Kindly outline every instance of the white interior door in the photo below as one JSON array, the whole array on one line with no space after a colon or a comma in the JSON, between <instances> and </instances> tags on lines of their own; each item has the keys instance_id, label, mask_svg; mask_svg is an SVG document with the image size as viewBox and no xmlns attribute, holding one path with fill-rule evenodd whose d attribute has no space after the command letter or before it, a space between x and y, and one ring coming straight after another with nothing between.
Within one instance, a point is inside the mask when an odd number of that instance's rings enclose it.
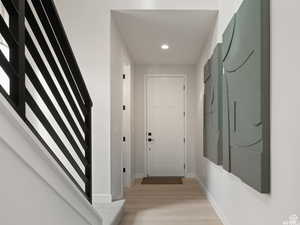
<instances>
[{"instance_id":1,"label":"white interior door","mask_svg":"<svg viewBox=\"0 0 300 225\"><path fill-rule=\"evenodd\" d=\"M148 172L148 176L184 176L185 152L185 117L184 113L185 109L185 80L183 76L149 76L147 79L147 138Z\"/></svg>"}]
</instances>

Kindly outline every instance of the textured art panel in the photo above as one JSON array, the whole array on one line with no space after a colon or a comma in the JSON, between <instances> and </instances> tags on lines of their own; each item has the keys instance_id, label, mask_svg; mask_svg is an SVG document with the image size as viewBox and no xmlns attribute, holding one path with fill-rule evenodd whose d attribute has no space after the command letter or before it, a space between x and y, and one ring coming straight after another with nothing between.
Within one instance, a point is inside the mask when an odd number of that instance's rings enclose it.
<instances>
[{"instance_id":1,"label":"textured art panel","mask_svg":"<svg viewBox=\"0 0 300 225\"><path fill-rule=\"evenodd\" d=\"M223 165L225 169L240 177L243 181L257 190L263 193L270 193L270 175L269 116L269 79L270 75L269 52L269 0L245 0L236 14L228 26L223 36L223 46L222 50L224 71L223 76L223 138Z\"/></svg>"}]
</instances>

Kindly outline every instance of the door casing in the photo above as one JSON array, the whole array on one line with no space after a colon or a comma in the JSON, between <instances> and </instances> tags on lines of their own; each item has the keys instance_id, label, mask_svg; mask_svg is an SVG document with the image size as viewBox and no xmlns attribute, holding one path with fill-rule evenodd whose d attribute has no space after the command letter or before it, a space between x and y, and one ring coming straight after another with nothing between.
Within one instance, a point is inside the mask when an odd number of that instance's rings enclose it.
<instances>
[{"instance_id":1,"label":"door casing","mask_svg":"<svg viewBox=\"0 0 300 225\"><path fill-rule=\"evenodd\" d=\"M122 138L125 137L125 143L122 139L122 165L121 169L122 169L121 173L122 181L122 189L124 195L124 190L125 188L129 188L132 184L132 175L131 171L132 163L134 163L131 159L131 154L133 154L132 149L132 135L131 131L132 127L131 121L132 111L131 106L132 108L131 95L132 86L131 82L132 80L131 67L128 65L124 65L123 68L123 74L125 75L125 79L122 80L122 85L123 89L122 94L122 100L124 106L125 104L126 108L127 109L122 111ZM125 168L125 173L123 172L123 168ZM124 92L127 91L126 93Z\"/></svg>"}]
</instances>

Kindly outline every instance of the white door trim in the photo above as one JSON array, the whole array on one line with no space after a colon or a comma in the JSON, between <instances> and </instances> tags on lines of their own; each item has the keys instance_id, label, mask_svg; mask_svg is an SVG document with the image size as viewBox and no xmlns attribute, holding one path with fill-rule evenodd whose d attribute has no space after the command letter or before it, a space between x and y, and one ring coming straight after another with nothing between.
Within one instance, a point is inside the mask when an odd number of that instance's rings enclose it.
<instances>
[{"instance_id":1,"label":"white door trim","mask_svg":"<svg viewBox=\"0 0 300 225\"><path fill-rule=\"evenodd\" d=\"M185 140L184 147L184 162L185 166L184 171L184 175L186 178L187 174L187 166L188 168L187 161L187 136L186 138L187 130L187 92L188 88L187 83L187 76L184 74L145 74L144 77L144 136L144 165L144 177L147 177L149 173L149 161L147 146L147 111L148 113L147 106L147 80L152 77L180 77L184 78L185 91L184 92L184 109L185 113L184 122L184 136Z\"/></svg>"},{"instance_id":2,"label":"white door trim","mask_svg":"<svg viewBox=\"0 0 300 225\"><path fill-rule=\"evenodd\" d=\"M123 93L122 91L123 100L122 98L123 105L126 105L126 111L122 110L122 138L123 139L124 136L126 140L125 142L122 141L122 168L121 166L122 172L121 171L122 176L122 190L124 195L124 189L130 187L132 183L130 182L132 181L131 166L133 162L131 161L132 147L132 127L131 120L132 110L131 91L133 87L131 82L132 80L131 67L128 65L124 65L123 68L123 74L125 74L125 79L122 80L123 88ZM124 167L126 171L124 175L123 169ZM126 182L124 184L124 178L126 178ZM124 158L125 160L125 165L124 162Z\"/></svg>"}]
</instances>

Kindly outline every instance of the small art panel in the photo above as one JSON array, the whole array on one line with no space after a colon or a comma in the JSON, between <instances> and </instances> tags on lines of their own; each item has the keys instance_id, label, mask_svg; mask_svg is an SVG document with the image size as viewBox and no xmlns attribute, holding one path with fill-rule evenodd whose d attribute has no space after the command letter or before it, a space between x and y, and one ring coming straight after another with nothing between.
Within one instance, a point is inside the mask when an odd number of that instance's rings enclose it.
<instances>
[{"instance_id":1,"label":"small art panel","mask_svg":"<svg viewBox=\"0 0 300 225\"><path fill-rule=\"evenodd\" d=\"M204 113L204 147L205 145L204 153L205 157L206 157L213 162L218 165L222 164L222 153L223 155L222 146L222 57L221 44L218 44L214 51L213 55L206 65L205 70L205 95L204 102L205 100Z\"/></svg>"}]
</instances>

